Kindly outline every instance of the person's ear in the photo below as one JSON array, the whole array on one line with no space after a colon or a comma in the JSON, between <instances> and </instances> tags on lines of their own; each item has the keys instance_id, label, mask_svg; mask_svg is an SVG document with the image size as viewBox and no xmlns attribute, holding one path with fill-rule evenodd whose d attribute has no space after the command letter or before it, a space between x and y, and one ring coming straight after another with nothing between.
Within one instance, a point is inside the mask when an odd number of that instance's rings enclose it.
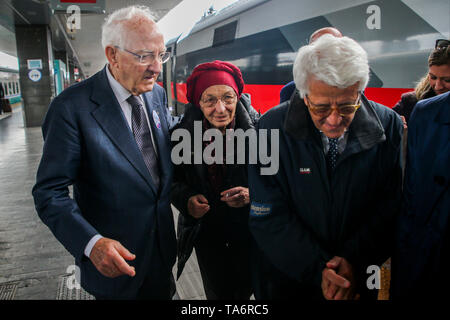
<instances>
[{"instance_id":1,"label":"person's ear","mask_svg":"<svg viewBox=\"0 0 450 320\"><path fill-rule=\"evenodd\" d=\"M114 67L117 67L118 62L117 59L117 49L111 46L107 46L105 49L105 54L110 65Z\"/></svg>"}]
</instances>

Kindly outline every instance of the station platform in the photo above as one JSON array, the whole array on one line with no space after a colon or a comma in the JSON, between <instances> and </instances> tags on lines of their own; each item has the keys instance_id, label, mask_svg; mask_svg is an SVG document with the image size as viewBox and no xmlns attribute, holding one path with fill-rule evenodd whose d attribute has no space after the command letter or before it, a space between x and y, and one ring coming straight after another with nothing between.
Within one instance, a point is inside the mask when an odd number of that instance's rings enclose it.
<instances>
[{"instance_id":1,"label":"station platform","mask_svg":"<svg viewBox=\"0 0 450 320\"><path fill-rule=\"evenodd\" d=\"M0 188L0 300L90 300L95 299L83 290L70 285L74 269L74 259L56 239L47 227L40 220L35 210L31 191L34 184L37 169L42 153L43 140L40 127L25 128L22 112L22 105L19 103L12 106L13 112L9 115L0 119L0 175L1 179ZM176 283L178 295L175 299L204 300L205 296L202 282L196 258L195 251L187 263L182 275ZM173 206L175 220L179 214ZM176 273L176 264L174 270L174 277Z\"/></svg>"}]
</instances>

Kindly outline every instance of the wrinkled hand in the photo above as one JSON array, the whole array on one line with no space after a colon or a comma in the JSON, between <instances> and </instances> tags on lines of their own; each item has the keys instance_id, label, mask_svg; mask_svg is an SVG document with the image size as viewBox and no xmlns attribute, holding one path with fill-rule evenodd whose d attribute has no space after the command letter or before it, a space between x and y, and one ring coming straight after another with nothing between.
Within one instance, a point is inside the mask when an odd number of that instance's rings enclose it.
<instances>
[{"instance_id":1,"label":"wrinkled hand","mask_svg":"<svg viewBox=\"0 0 450 320\"><path fill-rule=\"evenodd\" d=\"M127 275L131 277L135 277L135 268L127 264L126 260L135 260L135 255L131 253L117 241L106 238L100 238L95 244L90 254L90 259L99 272L106 277L114 278L123 275Z\"/></svg>"},{"instance_id":2,"label":"wrinkled hand","mask_svg":"<svg viewBox=\"0 0 450 320\"><path fill-rule=\"evenodd\" d=\"M322 290L324 297L328 300L340 300L359 299L355 294L355 282L353 268L349 262L345 258L336 256L326 263L326 267L322 273Z\"/></svg>"},{"instance_id":3,"label":"wrinkled hand","mask_svg":"<svg viewBox=\"0 0 450 320\"><path fill-rule=\"evenodd\" d=\"M243 207L244 206L248 204L250 200L249 195L249 189L244 187L235 187L221 192L221 198L220 200L225 202L228 206L235 208Z\"/></svg>"},{"instance_id":4,"label":"wrinkled hand","mask_svg":"<svg viewBox=\"0 0 450 320\"><path fill-rule=\"evenodd\" d=\"M198 219L200 218L209 211L210 207L208 201L205 196L201 194L197 194L189 198L188 201L187 208L188 206L188 213L195 218Z\"/></svg>"},{"instance_id":5,"label":"wrinkled hand","mask_svg":"<svg viewBox=\"0 0 450 320\"><path fill-rule=\"evenodd\" d=\"M403 124L403 128L405 129L409 128L407 126L407 123L405 117L401 115L401 117L400 115Z\"/></svg>"}]
</instances>

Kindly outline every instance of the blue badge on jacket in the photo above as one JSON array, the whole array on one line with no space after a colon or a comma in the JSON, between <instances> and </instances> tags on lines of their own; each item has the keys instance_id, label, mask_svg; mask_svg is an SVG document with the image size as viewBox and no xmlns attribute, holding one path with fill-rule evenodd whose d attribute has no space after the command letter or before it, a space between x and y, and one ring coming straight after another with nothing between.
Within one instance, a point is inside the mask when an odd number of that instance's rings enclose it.
<instances>
[{"instance_id":1,"label":"blue badge on jacket","mask_svg":"<svg viewBox=\"0 0 450 320\"><path fill-rule=\"evenodd\" d=\"M157 128L159 129L161 128L161 124L160 119L156 111L154 109L152 115L153 115L153 119Z\"/></svg>"},{"instance_id":2,"label":"blue badge on jacket","mask_svg":"<svg viewBox=\"0 0 450 320\"><path fill-rule=\"evenodd\" d=\"M253 216L257 217L260 216L265 216L271 213L272 211L272 205L270 204L265 204L254 202L252 202L250 209L250 215Z\"/></svg>"}]
</instances>

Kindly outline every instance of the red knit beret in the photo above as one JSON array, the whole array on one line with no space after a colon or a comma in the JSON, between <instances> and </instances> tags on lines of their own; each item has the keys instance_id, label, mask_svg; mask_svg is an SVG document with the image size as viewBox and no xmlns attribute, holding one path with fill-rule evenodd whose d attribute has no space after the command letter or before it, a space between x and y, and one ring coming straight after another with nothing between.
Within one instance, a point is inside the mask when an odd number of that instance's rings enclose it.
<instances>
[{"instance_id":1,"label":"red knit beret","mask_svg":"<svg viewBox=\"0 0 450 320\"><path fill-rule=\"evenodd\" d=\"M242 74L239 68L232 64L224 61L215 60L215 61L197 65L187 80L187 100L191 103L198 106L202 93L209 87L215 85L227 85L233 88L239 98L240 98L244 85Z\"/></svg>"}]
</instances>

